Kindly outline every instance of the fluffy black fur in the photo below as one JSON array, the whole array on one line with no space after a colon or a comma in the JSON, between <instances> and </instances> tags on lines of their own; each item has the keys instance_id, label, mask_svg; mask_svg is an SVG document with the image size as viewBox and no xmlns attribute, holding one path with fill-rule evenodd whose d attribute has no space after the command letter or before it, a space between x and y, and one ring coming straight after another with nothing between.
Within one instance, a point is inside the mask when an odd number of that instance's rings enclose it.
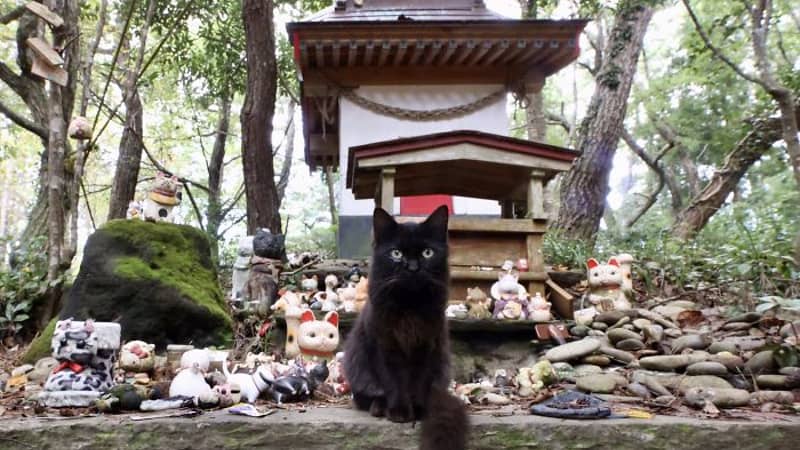
<instances>
[{"instance_id":1,"label":"fluffy black fur","mask_svg":"<svg viewBox=\"0 0 800 450\"><path fill-rule=\"evenodd\" d=\"M376 416L384 416L395 423L423 420L421 449L456 450L465 448L468 420L463 404L447 392L450 375L448 331L444 313L447 304L449 279L447 233L448 210L443 205L421 224L399 224L382 209L376 209L373 216L374 236L374 249L369 278L369 299L346 343L344 369L352 390L355 406Z\"/></svg>"}]
</instances>

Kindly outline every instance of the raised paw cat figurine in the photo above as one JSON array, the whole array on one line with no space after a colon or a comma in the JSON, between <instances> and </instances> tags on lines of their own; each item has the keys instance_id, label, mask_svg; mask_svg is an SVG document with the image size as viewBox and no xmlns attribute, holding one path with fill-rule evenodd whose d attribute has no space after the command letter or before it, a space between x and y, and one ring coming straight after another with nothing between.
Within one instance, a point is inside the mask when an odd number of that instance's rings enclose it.
<instances>
[{"instance_id":1,"label":"raised paw cat figurine","mask_svg":"<svg viewBox=\"0 0 800 450\"><path fill-rule=\"evenodd\" d=\"M587 261L587 273L589 289L588 298L589 302L600 312L612 310L628 310L632 307L622 288L624 281L624 275L617 258L610 258L606 264L600 264L596 259L592 258Z\"/></svg>"}]
</instances>

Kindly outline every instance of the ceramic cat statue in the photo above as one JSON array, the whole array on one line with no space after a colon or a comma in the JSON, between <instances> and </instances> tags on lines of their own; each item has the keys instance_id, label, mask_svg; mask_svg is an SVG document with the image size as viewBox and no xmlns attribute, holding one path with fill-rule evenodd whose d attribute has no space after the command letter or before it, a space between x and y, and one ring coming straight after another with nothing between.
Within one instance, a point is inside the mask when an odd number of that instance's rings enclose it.
<instances>
[{"instance_id":1,"label":"ceramic cat statue","mask_svg":"<svg viewBox=\"0 0 800 450\"><path fill-rule=\"evenodd\" d=\"M495 301L493 316L498 319L519 320L524 320L527 318L528 296L526 289L519 283L517 274L509 272L505 273L500 272L498 281L494 283L491 289L491 294Z\"/></svg>"},{"instance_id":2,"label":"ceramic cat statue","mask_svg":"<svg viewBox=\"0 0 800 450\"><path fill-rule=\"evenodd\" d=\"M589 290L588 295L589 302L600 312L615 310L627 310L631 309L631 305L622 289L624 278L623 272L617 259L611 257L606 264L600 264L596 259L592 258L587 261L588 274L587 272Z\"/></svg>"},{"instance_id":3,"label":"ceramic cat statue","mask_svg":"<svg viewBox=\"0 0 800 450\"><path fill-rule=\"evenodd\" d=\"M112 370L120 342L121 329L119 324L111 322L77 321L69 319L57 322L51 342L52 355L59 363L46 380L43 391L37 398L40 404L49 407L80 407L89 406L104 392L108 391L114 384Z\"/></svg>"},{"instance_id":4,"label":"ceramic cat statue","mask_svg":"<svg viewBox=\"0 0 800 450\"><path fill-rule=\"evenodd\" d=\"M490 311L491 300L479 287L467 288L467 297L465 303L468 308L467 317L480 320L491 318L492 315Z\"/></svg>"},{"instance_id":5,"label":"ceramic cat statue","mask_svg":"<svg viewBox=\"0 0 800 450\"><path fill-rule=\"evenodd\" d=\"M635 258L631 255L626 253L615 255L615 259L618 261L623 277L621 288L626 295L631 295L633 292L632 265L635 261Z\"/></svg>"},{"instance_id":6,"label":"ceramic cat statue","mask_svg":"<svg viewBox=\"0 0 800 450\"><path fill-rule=\"evenodd\" d=\"M540 293L536 292L535 296L531 300L528 306L528 317L535 322L548 322L552 320L551 303L544 299Z\"/></svg>"},{"instance_id":7,"label":"ceramic cat statue","mask_svg":"<svg viewBox=\"0 0 800 450\"><path fill-rule=\"evenodd\" d=\"M355 303L355 307L356 311L360 313L364 308L367 304L369 295L368 288L368 276L361 276L356 286Z\"/></svg>"},{"instance_id":8,"label":"ceramic cat statue","mask_svg":"<svg viewBox=\"0 0 800 450\"><path fill-rule=\"evenodd\" d=\"M126 219L132 220L133 219L143 219L143 207L141 202L137 201L131 201L126 212Z\"/></svg>"},{"instance_id":9,"label":"ceramic cat statue","mask_svg":"<svg viewBox=\"0 0 800 450\"><path fill-rule=\"evenodd\" d=\"M119 365L124 371L138 373L145 372L149 372L153 370L155 363L155 345L138 340L130 341L123 345L120 354Z\"/></svg>"},{"instance_id":10,"label":"ceramic cat statue","mask_svg":"<svg viewBox=\"0 0 800 450\"><path fill-rule=\"evenodd\" d=\"M174 208L181 203L181 190L182 186L176 176L169 177L163 173L158 172L155 180L147 196L143 202L143 215L146 220L151 221L155 221L174 222Z\"/></svg>"},{"instance_id":11,"label":"ceramic cat statue","mask_svg":"<svg viewBox=\"0 0 800 450\"><path fill-rule=\"evenodd\" d=\"M312 311L306 310L301 314L299 327L297 333L297 342L301 353L306 359L332 361L339 343L339 314L335 311L331 311L326 314L323 320L316 320Z\"/></svg>"},{"instance_id":12,"label":"ceramic cat statue","mask_svg":"<svg viewBox=\"0 0 800 450\"><path fill-rule=\"evenodd\" d=\"M337 293L341 302L341 306L344 311L349 313L356 312L356 307L357 289L355 283L349 283L347 287L338 289Z\"/></svg>"}]
</instances>

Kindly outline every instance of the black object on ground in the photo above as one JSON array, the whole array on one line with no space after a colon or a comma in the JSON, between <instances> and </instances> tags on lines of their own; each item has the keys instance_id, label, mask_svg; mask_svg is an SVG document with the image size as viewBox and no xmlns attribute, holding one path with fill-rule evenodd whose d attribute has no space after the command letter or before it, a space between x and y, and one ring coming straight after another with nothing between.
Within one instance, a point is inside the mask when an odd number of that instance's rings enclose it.
<instances>
[{"instance_id":1,"label":"black object on ground","mask_svg":"<svg viewBox=\"0 0 800 450\"><path fill-rule=\"evenodd\" d=\"M577 419L595 419L606 418L611 415L611 408L600 398L575 391L564 391L544 402L531 406L531 414L558 418Z\"/></svg>"}]
</instances>

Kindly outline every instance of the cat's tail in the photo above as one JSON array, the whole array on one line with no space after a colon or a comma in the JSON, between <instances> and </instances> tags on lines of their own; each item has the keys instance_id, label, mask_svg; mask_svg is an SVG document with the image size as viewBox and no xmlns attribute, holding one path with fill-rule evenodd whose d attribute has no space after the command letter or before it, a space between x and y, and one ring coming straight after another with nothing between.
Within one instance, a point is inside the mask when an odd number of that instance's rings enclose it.
<instances>
[{"instance_id":1,"label":"cat's tail","mask_svg":"<svg viewBox=\"0 0 800 450\"><path fill-rule=\"evenodd\" d=\"M434 389L429 400L429 411L422 424L420 450L462 450L466 448L467 437L469 430L469 422L465 406L462 401L451 395L445 389Z\"/></svg>"}]
</instances>

